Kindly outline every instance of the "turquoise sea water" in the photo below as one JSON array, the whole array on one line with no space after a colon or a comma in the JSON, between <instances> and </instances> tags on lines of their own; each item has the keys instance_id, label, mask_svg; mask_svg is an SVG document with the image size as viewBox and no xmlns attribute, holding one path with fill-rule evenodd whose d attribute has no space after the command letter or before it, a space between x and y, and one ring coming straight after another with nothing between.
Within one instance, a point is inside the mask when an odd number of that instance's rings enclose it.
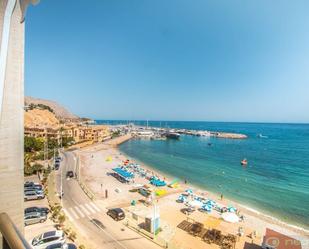
<instances>
[{"instance_id":1,"label":"turquoise sea water","mask_svg":"<svg viewBox=\"0 0 309 249\"><path fill-rule=\"evenodd\" d=\"M167 126L173 128L180 128L206 130L234 132L246 134L250 138L243 140L235 140L188 136L183 135L179 141L175 140L158 141L148 140L131 140L121 145L120 150L132 157L137 159L154 168L180 179L185 179L194 184L216 193L223 193L226 197L280 219L285 222L309 229L309 124L270 124L236 123L192 122L148 122L152 126ZM248 158L248 165L245 169L239 162L244 158ZM268 138L258 138L258 134L262 134ZM210 141L213 146L207 146Z\"/></svg>"}]
</instances>

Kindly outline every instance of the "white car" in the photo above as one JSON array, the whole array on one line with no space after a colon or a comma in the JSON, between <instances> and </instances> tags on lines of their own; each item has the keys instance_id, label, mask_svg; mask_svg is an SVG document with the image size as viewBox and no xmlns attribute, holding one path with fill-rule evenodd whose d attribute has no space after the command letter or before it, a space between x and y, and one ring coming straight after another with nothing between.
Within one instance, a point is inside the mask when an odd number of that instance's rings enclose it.
<instances>
[{"instance_id":1,"label":"white car","mask_svg":"<svg viewBox=\"0 0 309 249\"><path fill-rule=\"evenodd\" d=\"M46 249L77 249L77 248L74 244L70 243L71 244L63 243L64 244L60 243L56 243L51 245L50 244L47 248L46 246Z\"/></svg>"},{"instance_id":2,"label":"white car","mask_svg":"<svg viewBox=\"0 0 309 249\"><path fill-rule=\"evenodd\" d=\"M44 193L43 192L33 191L25 191L24 194L24 200L27 201L31 200L44 199L45 197Z\"/></svg>"},{"instance_id":3,"label":"white car","mask_svg":"<svg viewBox=\"0 0 309 249\"><path fill-rule=\"evenodd\" d=\"M54 230L56 231L52 231L46 232L34 238L31 242L33 249L44 249L50 245L52 245L56 243L64 243L65 241L65 237L64 232L59 230Z\"/></svg>"}]
</instances>

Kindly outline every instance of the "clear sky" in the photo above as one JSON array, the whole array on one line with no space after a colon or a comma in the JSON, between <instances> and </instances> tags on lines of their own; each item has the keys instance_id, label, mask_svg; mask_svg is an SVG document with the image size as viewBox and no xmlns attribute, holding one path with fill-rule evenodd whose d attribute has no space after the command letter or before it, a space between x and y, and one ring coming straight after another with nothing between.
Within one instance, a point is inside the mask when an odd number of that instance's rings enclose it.
<instances>
[{"instance_id":1,"label":"clear sky","mask_svg":"<svg viewBox=\"0 0 309 249\"><path fill-rule=\"evenodd\" d=\"M309 1L261 0L257 1L203 0L42 0L38 6L29 8L26 19L25 72L25 89L26 95L54 100L64 105L77 115L100 119L198 120L213 121L288 122L309 122Z\"/></svg>"}]
</instances>

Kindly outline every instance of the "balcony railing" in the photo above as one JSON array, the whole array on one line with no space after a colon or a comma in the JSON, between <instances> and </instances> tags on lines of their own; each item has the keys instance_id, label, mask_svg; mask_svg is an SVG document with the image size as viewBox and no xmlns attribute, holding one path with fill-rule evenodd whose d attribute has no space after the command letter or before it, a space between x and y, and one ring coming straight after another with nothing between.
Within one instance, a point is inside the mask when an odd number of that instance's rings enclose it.
<instances>
[{"instance_id":1,"label":"balcony railing","mask_svg":"<svg viewBox=\"0 0 309 249\"><path fill-rule=\"evenodd\" d=\"M31 249L31 247L17 228L10 218L6 213L1 213L0 216L0 232L3 238L2 246L2 248L0 244L0 248L7 249Z\"/></svg>"}]
</instances>

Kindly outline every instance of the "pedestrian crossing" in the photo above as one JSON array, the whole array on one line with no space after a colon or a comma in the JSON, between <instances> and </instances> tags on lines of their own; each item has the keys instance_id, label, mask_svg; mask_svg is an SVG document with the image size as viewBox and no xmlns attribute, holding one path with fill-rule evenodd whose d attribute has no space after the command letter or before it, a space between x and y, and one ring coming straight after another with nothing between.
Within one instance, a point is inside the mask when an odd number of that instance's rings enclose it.
<instances>
[{"instance_id":1,"label":"pedestrian crossing","mask_svg":"<svg viewBox=\"0 0 309 249\"><path fill-rule=\"evenodd\" d=\"M101 209L94 204L93 202L88 202L90 203L85 203L76 205L72 207L65 208L63 209L66 215L70 221L77 220L91 215L96 213L101 212Z\"/></svg>"}]
</instances>

